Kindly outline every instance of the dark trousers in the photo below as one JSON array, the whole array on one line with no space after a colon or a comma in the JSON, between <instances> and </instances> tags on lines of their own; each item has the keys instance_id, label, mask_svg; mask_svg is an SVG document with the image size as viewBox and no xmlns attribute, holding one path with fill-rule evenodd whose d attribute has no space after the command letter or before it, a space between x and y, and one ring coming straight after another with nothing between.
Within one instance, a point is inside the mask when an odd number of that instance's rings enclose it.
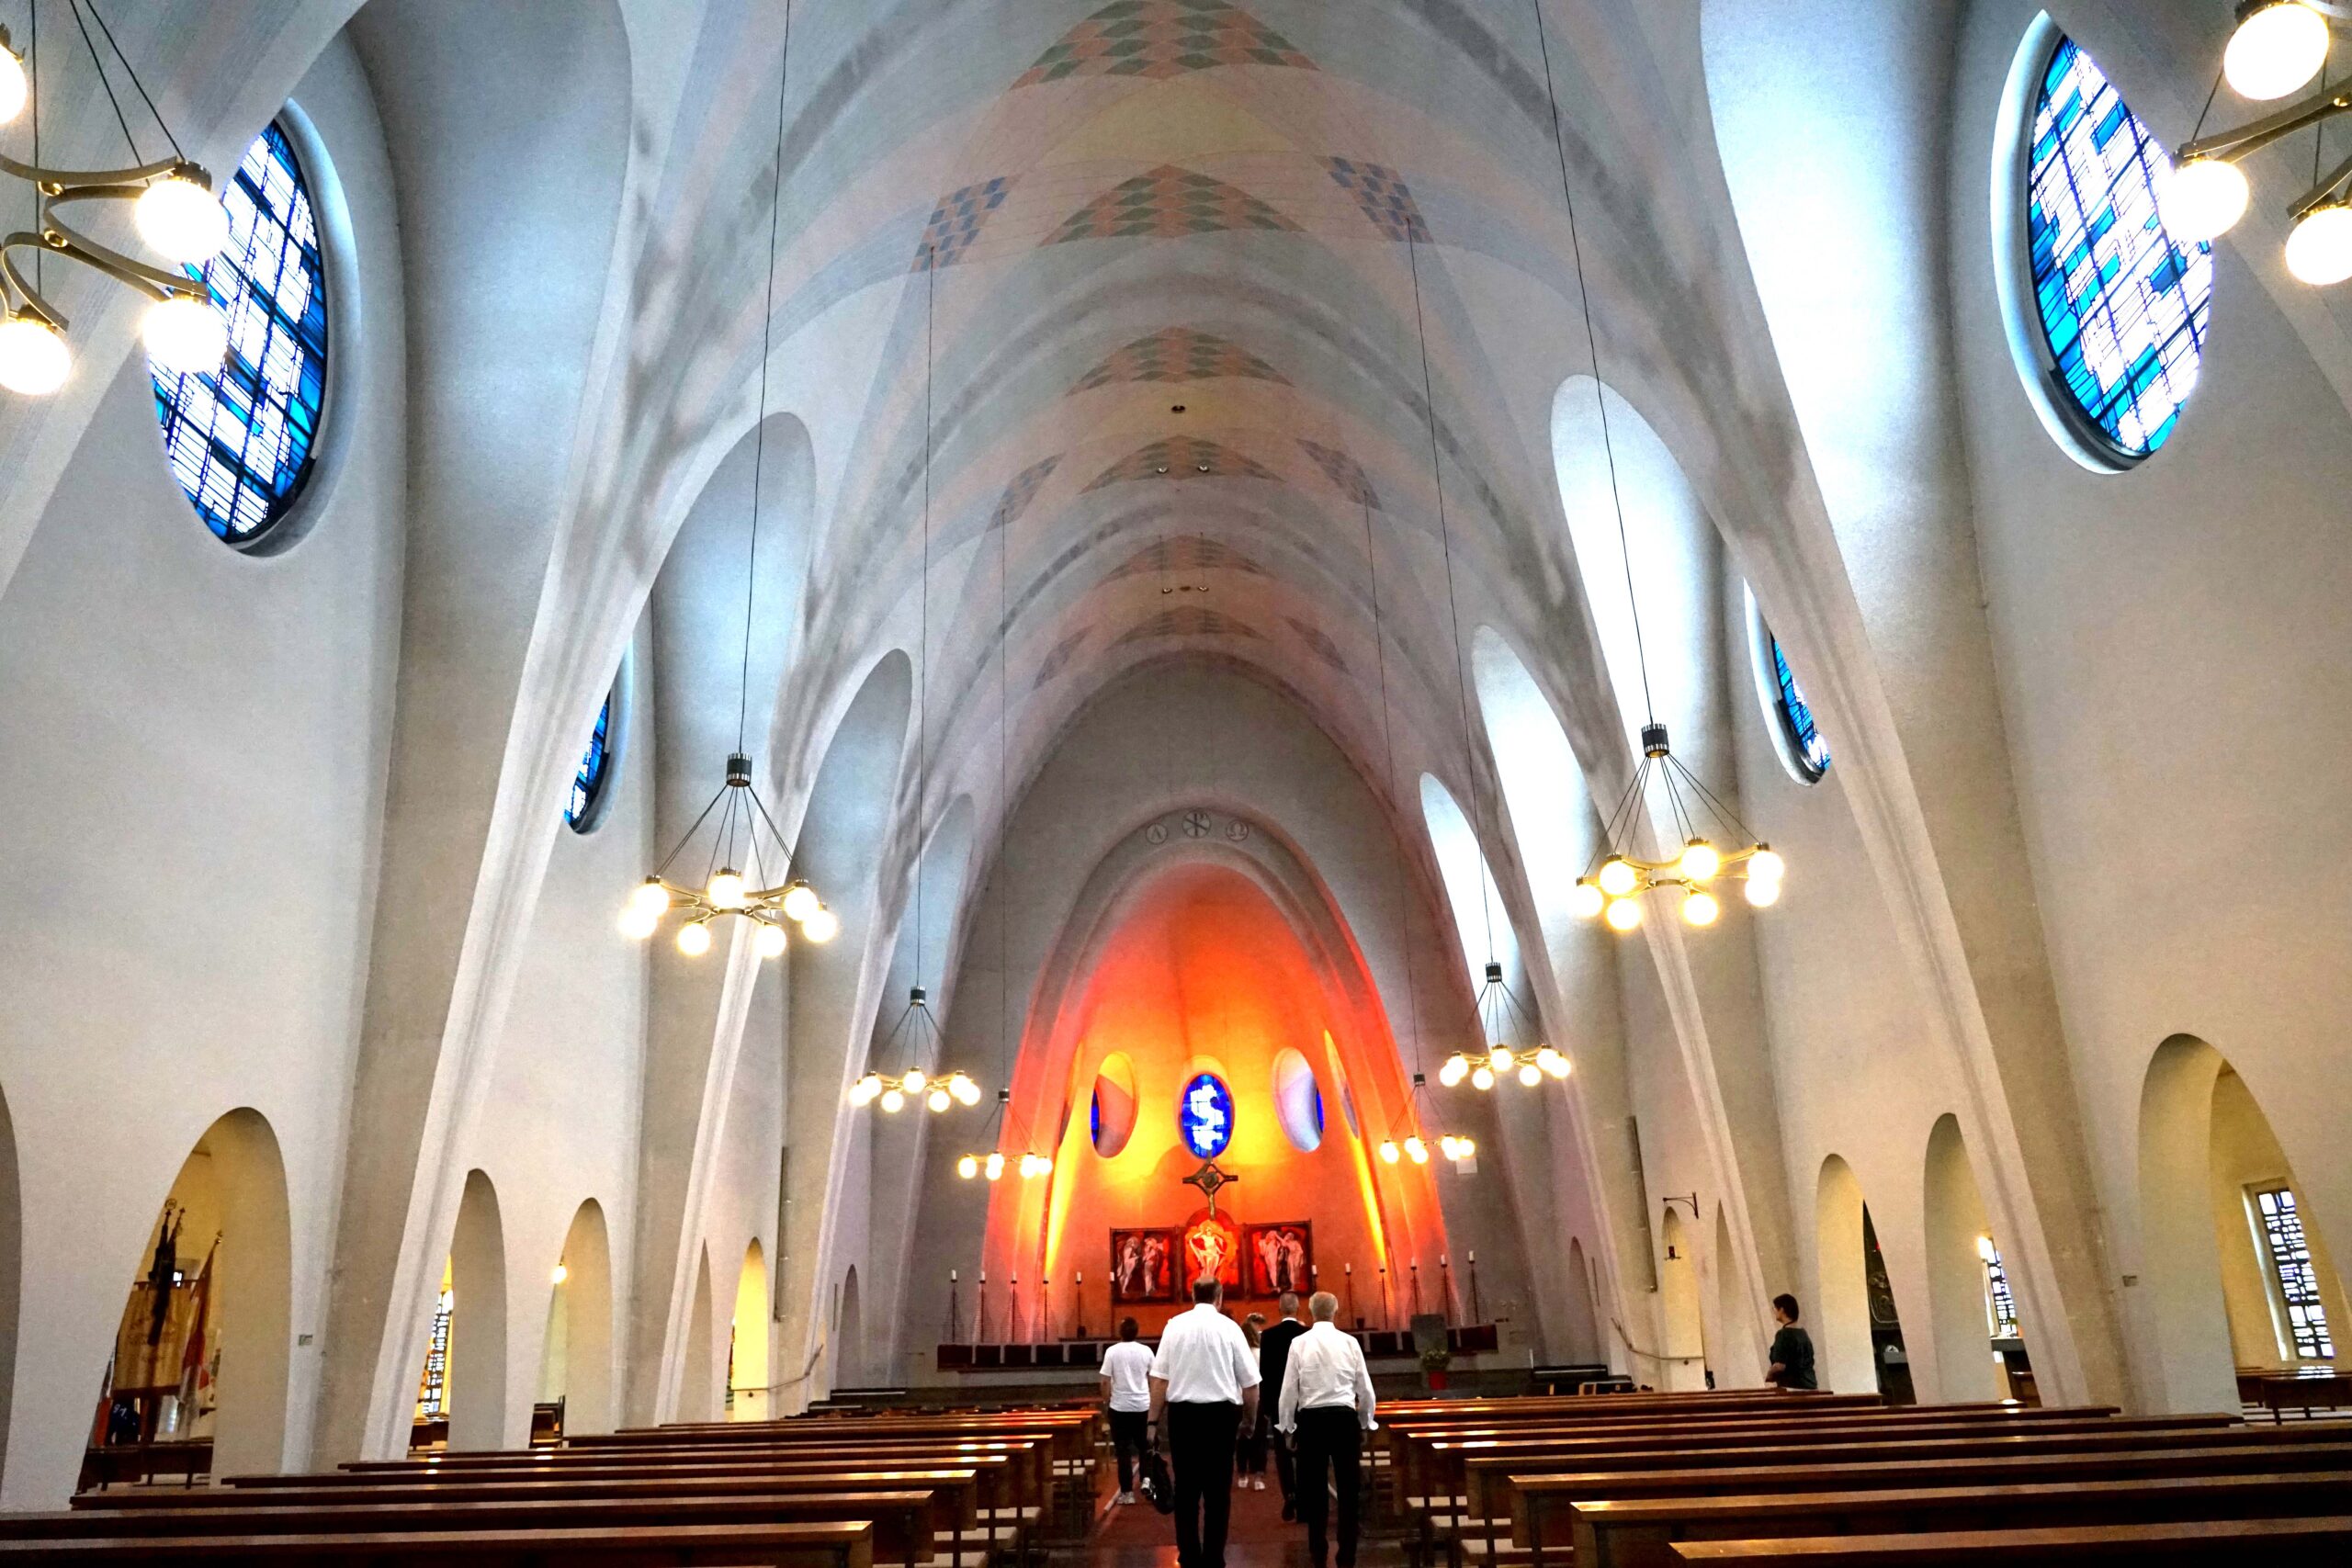
<instances>
[{"instance_id":1,"label":"dark trousers","mask_svg":"<svg viewBox=\"0 0 2352 1568\"><path fill-rule=\"evenodd\" d=\"M1180 1568L1225 1568L1225 1555L1240 1406L1228 1403L1170 1403L1165 1406L1172 1476Z\"/></svg>"},{"instance_id":2,"label":"dark trousers","mask_svg":"<svg viewBox=\"0 0 2352 1568\"><path fill-rule=\"evenodd\" d=\"M1115 1451L1119 1489L1123 1494L1134 1491L1135 1465L1148 1440L1148 1414L1145 1411L1126 1412L1113 1410L1108 1413L1111 1433Z\"/></svg>"},{"instance_id":3,"label":"dark trousers","mask_svg":"<svg viewBox=\"0 0 2352 1568\"><path fill-rule=\"evenodd\" d=\"M1267 1425L1266 1435L1270 1444L1286 1518L1295 1517L1297 1492L1294 1439ZM1271 1416L1261 1416L1261 1421L1271 1422Z\"/></svg>"},{"instance_id":4,"label":"dark trousers","mask_svg":"<svg viewBox=\"0 0 2352 1568\"><path fill-rule=\"evenodd\" d=\"M1361 1421L1352 1406L1326 1406L1298 1411L1295 1427L1297 1512L1306 1526L1310 1561L1318 1568L1327 1564L1327 1522L1329 1506L1326 1476L1338 1495L1338 1568L1354 1568L1359 1528Z\"/></svg>"},{"instance_id":5,"label":"dark trousers","mask_svg":"<svg viewBox=\"0 0 2352 1568\"><path fill-rule=\"evenodd\" d=\"M1261 1406L1254 1426L1237 1438L1237 1470L1241 1475L1262 1474L1265 1469L1271 1428L1268 1415Z\"/></svg>"}]
</instances>

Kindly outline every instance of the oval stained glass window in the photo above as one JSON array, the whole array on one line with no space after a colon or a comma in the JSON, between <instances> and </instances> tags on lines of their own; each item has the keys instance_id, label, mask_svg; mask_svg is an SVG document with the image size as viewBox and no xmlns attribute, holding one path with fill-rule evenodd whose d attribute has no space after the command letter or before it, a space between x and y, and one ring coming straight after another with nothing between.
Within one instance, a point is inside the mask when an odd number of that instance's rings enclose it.
<instances>
[{"instance_id":1,"label":"oval stained glass window","mask_svg":"<svg viewBox=\"0 0 2352 1568\"><path fill-rule=\"evenodd\" d=\"M587 833L599 823L609 789L616 739L614 720L615 694L609 694L601 707L570 788L565 813L566 823L576 832Z\"/></svg>"},{"instance_id":2,"label":"oval stained glass window","mask_svg":"<svg viewBox=\"0 0 2352 1568\"><path fill-rule=\"evenodd\" d=\"M1320 1146L1324 1132L1324 1111L1322 1096L1314 1071L1302 1053L1287 1046L1276 1055L1272 1066L1272 1091L1278 1121L1292 1145L1303 1152L1311 1152Z\"/></svg>"},{"instance_id":3,"label":"oval stained glass window","mask_svg":"<svg viewBox=\"0 0 2352 1568\"><path fill-rule=\"evenodd\" d=\"M1188 1151L1196 1157L1209 1159L1223 1152L1231 1141L1233 1131L1233 1100L1227 1086L1216 1074L1204 1072L1194 1076L1186 1085L1178 1105L1179 1130Z\"/></svg>"},{"instance_id":4,"label":"oval stained glass window","mask_svg":"<svg viewBox=\"0 0 2352 1568\"><path fill-rule=\"evenodd\" d=\"M1803 784L1819 782L1830 766L1831 752L1796 677L1787 652L1766 623L1751 589L1745 595L1749 639L1758 694L1774 747L1791 775Z\"/></svg>"},{"instance_id":5,"label":"oval stained glass window","mask_svg":"<svg viewBox=\"0 0 2352 1568\"><path fill-rule=\"evenodd\" d=\"M230 239L210 261L184 269L201 281L228 321L230 347L218 373L176 373L150 365L167 462L197 510L218 537L243 549L257 545L283 522L311 475L326 391L328 304L318 221L308 185L285 129L274 122L254 141L220 194L230 220Z\"/></svg>"},{"instance_id":6,"label":"oval stained glass window","mask_svg":"<svg viewBox=\"0 0 2352 1568\"><path fill-rule=\"evenodd\" d=\"M1104 1057L1100 1065L1090 1103L1090 1137L1095 1151L1104 1158L1114 1156L1125 1148L1136 1127L1137 1102L1135 1071L1130 1058L1125 1053L1114 1052Z\"/></svg>"},{"instance_id":7,"label":"oval stained glass window","mask_svg":"<svg viewBox=\"0 0 2352 1568\"><path fill-rule=\"evenodd\" d=\"M2040 75L2027 131L2025 240L2033 308L2049 360L2041 368L2047 395L2063 400L2079 435L2112 461L2127 463L2147 457L2169 438L2196 384L2210 320L2213 269L2210 245L2174 243L2158 216L2156 194L2171 165L2164 147L2130 109L2090 56L2070 39L2059 34Z\"/></svg>"}]
</instances>

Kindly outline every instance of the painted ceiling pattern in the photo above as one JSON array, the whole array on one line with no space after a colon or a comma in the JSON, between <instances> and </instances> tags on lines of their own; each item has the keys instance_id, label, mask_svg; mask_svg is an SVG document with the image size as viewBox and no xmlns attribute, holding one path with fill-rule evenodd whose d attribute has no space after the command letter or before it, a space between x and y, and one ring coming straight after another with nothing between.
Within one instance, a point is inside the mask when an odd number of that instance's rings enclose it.
<instances>
[{"instance_id":1,"label":"painted ceiling pattern","mask_svg":"<svg viewBox=\"0 0 2352 1568\"><path fill-rule=\"evenodd\" d=\"M1360 506L1378 509L1381 505L1379 495L1362 468L1347 453L1304 437L1295 437L1297 444L1340 491L1352 502Z\"/></svg>"},{"instance_id":2,"label":"painted ceiling pattern","mask_svg":"<svg viewBox=\"0 0 2352 1568\"><path fill-rule=\"evenodd\" d=\"M1067 670L1091 635L1092 628L1090 625L1080 626L1062 638L1047 652L1032 682L1032 691L1043 687Z\"/></svg>"},{"instance_id":3,"label":"painted ceiling pattern","mask_svg":"<svg viewBox=\"0 0 2352 1568\"><path fill-rule=\"evenodd\" d=\"M1250 576L1266 576L1266 570L1256 559L1219 539L1198 535L1182 535L1160 539L1135 553L1105 576L1106 582L1139 575L1217 570L1236 571Z\"/></svg>"},{"instance_id":4,"label":"painted ceiling pattern","mask_svg":"<svg viewBox=\"0 0 2352 1568\"><path fill-rule=\"evenodd\" d=\"M1071 389L1074 392L1121 383L1179 383L1215 378L1254 378L1288 386L1288 379L1263 359L1215 334L1189 327L1169 327L1130 342L1089 370Z\"/></svg>"},{"instance_id":5,"label":"painted ceiling pattern","mask_svg":"<svg viewBox=\"0 0 2352 1568\"><path fill-rule=\"evenodd\" d=\"M1088 239L1151 238L1160 239L1245 230L1300 232L1301 226L1256 197L1215 177L1170 164L1161 164L1121 183L1072 213L1043 243L1056 244Z\"/></svg>"},{"instance_id":6,"label":"painted ceiling pattern","mask_svg":"<svg viewBox=\"0 0 2352 1568\"><path fill-rule=\"evenodd\" d=\"M1106 469L1085 488L1089 492L1119 483L1161 477L1183 479L1222 477L1249 478L1280 482L1280 476L1257 462L1217 443L1196 437L1175 436L1148 444Z\"/></svg>"},{"instance_id":7,"label":"painted ceiling pattern","mask_svg":"<svg viewBox=\"0 0 2352 1568\"><path fill-rule=\"evenodd\" d=\"M1246 623L1217 611L1193 607L1182 607L1159 613L1122 635L1116 641L1122 646L1157 638L1193 637L1227 637L1247 639L1261 639L1261 634Z\"/></svg>"},{"instance_id":8,"label":"painted ceiling pattern","mask_svg":"<svg viewBox=\"0 0 2352 1568\"><path fill-rule=\"evenodd\" d=\"M911 270L950 266L959 261L976 242L988 217L1002 206L1011 190L1012 181L1000 175L976 185L966 186L943 197L934 208L916 248Z\"/></svg>"},{"instance_id":9,"label":"painted ceiling pattern","mask_svg":"<svg viewBox=\"0 0 2352 1568\"><path fill-rule=\"evenodd\" d=\"M1009 482L990 517L990 529L1001 528L1018 521L1026 513L1044 485L1059 465L1062 457L1057 454L1031 465L1020 472Z\"/></svg>"},{"instance_id":10,"label":"painted ceiling pattern","mask_svg":"<svg viewBox=\"0 0 2352 1568\"><path fill-rule=\"evenodd\" d=\"M1332 156L1321 160L1334 183L1352 196L1367 219L1389 240L1400 243L1409 240L1423 243L1431 242L1431 233L1408 185L1396 170L1375 164Z\"/></svg>"},{"instance_id":11,"label":"painted ceiling pattern","mask_svg":"<svg viewBox=\"0 0 2352 1568\"><path fill-rule=\"evenodd\" d=\"M1349 671L1349 666L1334 641L1316 625L1294 616L1285 616L1287 623L1311 652L1335 670L1344 674Z\"/></svg>"},{"instance_id":12,"label":"painted ceiling pattern","mask_svg":"<svg viewBox=\"0 0 2352 1568\"><path fill-rule=\"evenodd\" d=\"M1313 70L1313 63L1278 33L1240 8L1219 0L1120 0L1099 10L1057 39L1012 85L1016 88L1085 75L1111 75L1161 79L1219 66L1253 64Z\"/></svg>"}]
</instances>

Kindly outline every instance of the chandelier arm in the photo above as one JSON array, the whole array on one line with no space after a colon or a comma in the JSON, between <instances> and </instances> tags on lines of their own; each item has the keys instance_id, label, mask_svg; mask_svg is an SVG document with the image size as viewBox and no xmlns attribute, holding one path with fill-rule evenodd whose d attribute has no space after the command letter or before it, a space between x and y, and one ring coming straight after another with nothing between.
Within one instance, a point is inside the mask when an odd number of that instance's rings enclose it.
<instances>
[{"instance_id":1,"label":"chandelier arm","mask_svg":"<svg viewBox=\"0 0 2352 1568\"><path fill-rule=\"evenodd\" d=\"M85 0L92 20L96 21L108 46L121 63L148 111L172 145L175 157L184 159L184 154L167 122L160 113L127 54L122 50L96 7L96 0Z\"/></svg>"},{"instance_id":2,"label":"chandelier arm","mask_svg":"<svg viewBox=\"0 0 2352 1568\"><path fill-rule=\"evenodd\" d=\"M2290 219L2299 220L2313 209L2327 203L2348 177L2352 177L2352 156L2348 156L2315 182L2313 186L2289 207Z\"/></svg>"},{"instance_id":3,"label":"chandelier arm","mask_svg":"<svg viewBox=\"0 0 2352 1568\"><path fill-rule=\"evenodd\" d=\"M200 283L183 275L153 266L106 246L54 217L54 209L67 201L88 196L136 197L137 191L125 189L62 195L50 198L43 239L49 250L68 255L160 300L176 297L201 298L205 292Z\"/></svg>"},{"instance_id":4,"label":"chandelier arm","mask_svg":"<svg viewBox=\"0 0 2352 1568\"><path fill-rule=\"evenodd\" d=\"M657 865L653 874L657 879L663 878L672 864L692 841L710 815L718 807L729 786L722 784L669 852Z\"/></svg>"},{"instance_id":5,"label":"chandelier arm","mask_svg":"<svg viewBox=\"0 0 2352 1568\"><path fill-rule=\"evenodd\" d=\"M0 171L40 186L46 194L57 198L89 188L119 186L142 186L147 181L190 167L183 158L175 157L119 169L72 170L50 168L36 162L27 163L0 152Z\"/></svg>"},{"instance_id":6,"label":"chandelier arm","mask_svg":"<svg viewBox=\"0 0 2352 1568\"><path fill-rule=\"evenodd\" d=\"M2309 126L2352 109L2352 85L2338 84L2279 110L2233 130L2221 131L2181 144L2175 155L2177 162L2195 158L2216 157L2233 162Z\"/></svg>"},{"instance_id":7,"label":"chandelier arm","mask_svg":"<svg viewBox=\"0 0 2352 1568\"><path fill-rule=\"evenodd\" d=\"M23 307L62 333L69 329L68 319L47 300L33 282L28 282L8 253L17 249L31 249L37 257L49 250L39 235L28 231L17 231L0 241L0 276L23 302Z\"/></svg>"}]
</instances>

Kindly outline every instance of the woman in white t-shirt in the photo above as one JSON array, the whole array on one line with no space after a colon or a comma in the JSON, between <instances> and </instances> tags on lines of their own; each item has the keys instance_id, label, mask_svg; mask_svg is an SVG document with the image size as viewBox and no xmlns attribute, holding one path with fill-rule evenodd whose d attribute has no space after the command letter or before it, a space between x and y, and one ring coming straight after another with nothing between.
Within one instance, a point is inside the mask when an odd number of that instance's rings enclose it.
<instances>
[{"instance_id":1,"label":"woman in white t-shirt","mask_svg":"<svg viewBox=\"0 0 2352 1568\"><path fill-rule=\"evenodd\" d=\"M1148 1441L1149 1375L1153 1352L1138 1342L1137 1320L1131 1316L1120 1320L1120 1340L1104 1350L1101 1365L1101 1380L1106 1400L1118 1471L1119 1491L1116 1501L1124 1505L1136 1503L1134 1466Z\"/></svg>"}]
</instances>

